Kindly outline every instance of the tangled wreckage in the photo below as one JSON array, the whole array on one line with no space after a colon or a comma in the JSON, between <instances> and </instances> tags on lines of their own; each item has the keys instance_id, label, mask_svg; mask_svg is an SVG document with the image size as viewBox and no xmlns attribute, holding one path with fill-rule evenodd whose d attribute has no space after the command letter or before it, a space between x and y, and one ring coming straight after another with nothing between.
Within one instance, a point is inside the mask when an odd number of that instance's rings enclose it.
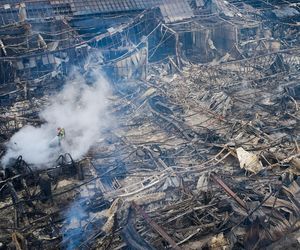
<instances>
[{"instance_id":1,"label":"tangled wreckage","mask_svg":"<svg viewBox=\"0 0 300 250\"><path fill-rule=\"evenodd\" d=\"M113 119L83 156L75 157L71 152L59 151L53 163L45 165L29 162L25 155L18 155L9 159L8 163L1 162L0 181L0 249L242 249L300 249L300 180L299 111L300 89L300 5L298 1L272 0L100 0L2 0L0 4L0 91L1 115L0 120L1 158L5 157L12 136L26 126L40 127L46 122L39 114L51 101L52 96L61 91L74 66L89 85L93 78L90 73L96 68L102 71L110 81L107 111ZM66 139L72 137L72 132L66 128Z\"/></svg>"}]
</instances>

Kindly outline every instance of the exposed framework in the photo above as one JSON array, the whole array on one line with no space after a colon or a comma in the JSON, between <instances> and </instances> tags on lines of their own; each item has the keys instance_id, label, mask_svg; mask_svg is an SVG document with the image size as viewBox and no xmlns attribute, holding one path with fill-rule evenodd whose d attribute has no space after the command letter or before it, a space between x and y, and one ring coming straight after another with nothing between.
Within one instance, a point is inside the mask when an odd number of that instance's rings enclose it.
<instances>
[{"instance_id":1,"label":"exposed framework","mask_svg":"<svg viewBox=\"0 0 300 250\"><path fill-rule=\"evenodd\" d=\"M93 25L86 23L87 17L79 17L66 21L67 30L60 29L59 33L74 35L74 44L61 44L61 49L50 51L39 50L29 54L33 56L54 55L55 60L65 56L77 64L88 80L88 72L98 65L112 69L115 75L110 110L119 126L108 131L104 139L92 147L84 159L75 162L69 154L61 155L52 168L32 171L36 166L28 165L22 157L15 159L11 166L2 172L0 187L1 195L1 243L9 248L26 249L78 248L83 249L162 249L168 247L179 249L220 248L257 249L267 247L271 249L286 236L291 244L297 244L299 224L299 106L299 65L300 61L298 27L294 22L288 24L281 19L266 19L248 6L242 9L230 8L222 1L210 1L205 6L199 1L190 1L195 16L182 22L166 23L157 9L123 16L121 24L103 28L98 32ZM5 108L6 116L1 117L1 134L4 140L26 123L37 125L43 122L38 118L37 113L48 101L46 96L37 100L32 98ZM42 81L47 90L53 81L53 68L49 68L43 79L23 69L23 83L38 80L38 86ZM101 54L87 61L82 60L95 52L100 47ZM48 46L50 39L44 31L41 35ZM9 63L14 58L2 56L1 60ZM20 52L14 60L29 57ZM166 47L168 52L163 57L158 57ZM100 20L118 18L113 14ZM65 22L49 18L50 23ZM222 34L223 30L230 31L227 36ZM82 53L76 54L78 46ZM242 3L234 1L238 7ZM74 201L70 209L70 200ZM73 63L66 63L67 68ZM201 60L206 63L197 64Z\"/></svg>"}]
</instances>

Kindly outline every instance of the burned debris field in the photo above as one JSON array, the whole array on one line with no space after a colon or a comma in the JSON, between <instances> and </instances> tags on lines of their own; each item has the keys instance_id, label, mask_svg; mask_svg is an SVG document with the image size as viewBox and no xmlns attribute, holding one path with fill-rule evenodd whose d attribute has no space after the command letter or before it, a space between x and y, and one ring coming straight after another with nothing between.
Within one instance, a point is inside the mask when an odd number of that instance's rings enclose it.
<instances>
[{"instance_id":1,"label":"burned debris field","mask_svg":"<svg viewBox=\"0 0 300 250\"><path fill-rule=\"evenodd\" d=\"M26 250L33 249L126 249L140 250L157 249L208 250L231 249L300 249L300 31L300 3L295 0L52 0L0 0L0 249Z\"/></svg>"}]
</instances>

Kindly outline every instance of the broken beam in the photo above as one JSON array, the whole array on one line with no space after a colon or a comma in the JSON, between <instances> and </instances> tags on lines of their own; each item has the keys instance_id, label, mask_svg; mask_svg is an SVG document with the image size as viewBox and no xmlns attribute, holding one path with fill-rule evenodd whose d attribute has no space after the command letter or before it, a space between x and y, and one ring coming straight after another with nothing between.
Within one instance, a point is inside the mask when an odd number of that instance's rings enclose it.
<instances>
[{"instance_id":1,"label":"broken beam","mask_svg":"<svg viewBox=\"0 0 300 250\"><path fill-rule=\"evenodd\" d=\"M157 223L153 221L145 211L138 205L133 201L131 203L133 207L146 221L156 232L160 235L171 245L172 249L178 250L182 250L181 249L173 239L160 227Z\"/></svg>"},{"instance_id":2,"label":"broken beam","mask_svg":"<svg viewBox=\"0 0 300 250\"><path fill-rule=\"evenodd\" d=\"M216 174L212 173L211 174L210 176L214 182L224 189L225 192L230 196L243 208L247 211L248 211L248 209L246 203L237 196L237 194L230 189Z\"/></svg>"}]
</instances>

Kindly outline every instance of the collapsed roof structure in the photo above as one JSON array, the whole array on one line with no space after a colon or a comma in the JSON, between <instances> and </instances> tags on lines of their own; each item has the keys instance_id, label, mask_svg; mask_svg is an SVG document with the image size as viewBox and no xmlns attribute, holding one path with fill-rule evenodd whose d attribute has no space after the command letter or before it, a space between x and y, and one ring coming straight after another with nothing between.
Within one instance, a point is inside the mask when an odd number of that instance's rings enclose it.
<instances>
[{"instance_id":1,"label":"collapsed roof structure","mask_svg":"<svg viewBox=\"0 0 300 250\"><path fill-rule=\"evenodd\" d=\"M58 159L50 164L32 163L24 154L1 162L0 201L0 248L7 249L223 249L268 249L299 248L300 150L299 146L300 54L299 45L300 6L298 1L230 0L29 0L1 0L0 5L0 106L1 158L5 158L12 144L15 152L28 152L20 149L13 135L29 125L40 128L51 122L58 126L61 122L40 112L56 101L63 104L66 98L76 105L71 114L62 104L59 111L74 123L86 119L84 129L66 129L66 140L54 156ZM76 90L64 86L76 80L74 70L86 86L92 86L100 76L94 73L100 70L109 80L111 90L102 95L88 93L86 99L98 100L90 107L90 101L83 102ZM84 155L77 157L63 148L66 142L74 147L88 142L81 140L74 142L75 133L79 139L87 130L101 130L101 136L97 137ZM108 104L99 113L109 113L108 125L98 128L86 113L99 111L95 106L102 105L102 97ZM81 85L72 85L80 92L86 91ZM32 139L29 144L40 144ZM57 99L56 92L63 93Z\"/></svg>"}]
</instances>

